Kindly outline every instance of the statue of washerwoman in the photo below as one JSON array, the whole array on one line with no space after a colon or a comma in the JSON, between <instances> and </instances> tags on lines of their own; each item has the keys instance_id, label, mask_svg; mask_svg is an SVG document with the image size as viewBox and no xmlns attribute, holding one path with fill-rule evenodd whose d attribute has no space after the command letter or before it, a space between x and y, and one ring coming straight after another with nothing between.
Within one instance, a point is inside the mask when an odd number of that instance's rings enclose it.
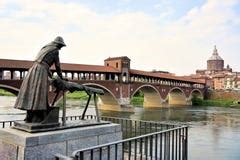
<instances>
[{"instance_id":1,"label":"statue of washerwoman","mask_svg":"<svg viewBox=\"0 0 240 160\"><path fill-rule=\"evenodd\" d=\"M49 82L49 78L52 78L52 74L50 70L50 68L54 63L55 65L56 71L59 77L62 79L62 72L60 66L59 55L59 51L62 47L66 46L62 37L56 37L54 40L42 48L39 52L32 66L29 70L28 73L22 83L16 102L14 108L20 109L23 110L27 110L27 115L25 119L26 122L41 122L45 116L47 110L49 106L48 101Z\"/></svg>"}]
</instances>

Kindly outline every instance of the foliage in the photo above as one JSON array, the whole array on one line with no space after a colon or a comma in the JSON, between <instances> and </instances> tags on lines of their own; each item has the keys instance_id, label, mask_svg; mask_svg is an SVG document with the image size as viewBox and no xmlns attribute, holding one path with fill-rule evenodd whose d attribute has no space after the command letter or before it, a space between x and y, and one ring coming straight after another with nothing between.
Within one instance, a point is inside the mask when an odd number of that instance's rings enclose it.
<instances>
[{"instance_id":1,"label":"foliage","mask_svg":"<svg viewBox=\"0 0 240 160\"><path fill-rule=\"evenodd\" d=\"M85 91L75 91L77 92L69 93L71 92L67 93L66 97L68 98L66 99L72 99L87 100L88 98L88 96Z\"/></svg>"},{"instance_id":2,"label":"foliage","mask_svg":"<svg viewBox=\"0 0 240 160\"><path fill-rule=\"evenodd\" d=\"M137 106L142 106L144 101L144 96L143 92L139 91L138 92L137 91L133 97L132 96L131 104Z\"/></svg>"},{"instance_id":3,"label":"foliage","mask_svg":"<svg viewBox=\"0 0 240 160\"><path fill-rule=\"evenodd\" d=\"M223 100L220 99L216 100L204 100L202 104L204 106L216 106L229 107L233 105L234 104L234 100Z\"/></svg>"},{"instance_id":4,"label":"foliage","mask_svg":"<svg viewBox=\"0 0 240 160\"><path fill-rule=\"evenodd\" d=\"M131 101L131 104L134 105L138 106L142 106L144 101L144 97L136 97L134 96Z\"/></svg>"},{"instance_id":5,"label":"foliage","mask_svg":"<svg viewBox=\"0 0 240 160\"><path fill-rule=\"evenodd\" d=\"M192 105L203 105L203 101L205 101L203 99L198 97L197 95L193 94L193 96L191 100L192 101Z\"/></svg>"},{"instance_id":6,"label":"foliage","mask_svg":"<svg viewBox=\"0 0 240 160\"><path fill-rule=\"evenodd\" d=\"M226 100L224 99L212 99L204 100L200 98L195 95L193 95L192 99L192 103L193 105L206 106L216 106L225 107L229 107L234 105L235 101L231 99Z\"/></svg>"},{"instance_id":7,"label":"foliage","mask_svg":"<svg viewBox=\"0 0 240 160\"><path fill-rule=\"evenodd\" d=\"M9 92L2 89L0 89L0 96L15 96L15 95Z\"/></svg>"},{"instance_id":8,"label":"foliage","mask_svg":"<svg viewBox=\"0 0 240 160\"><path fill-rule=\"evenodd\" d=\"M143 92L139 90L139 91L136 92L134 96L135 97L144 97L144 93Z\"/></svg>"}]
</instances>

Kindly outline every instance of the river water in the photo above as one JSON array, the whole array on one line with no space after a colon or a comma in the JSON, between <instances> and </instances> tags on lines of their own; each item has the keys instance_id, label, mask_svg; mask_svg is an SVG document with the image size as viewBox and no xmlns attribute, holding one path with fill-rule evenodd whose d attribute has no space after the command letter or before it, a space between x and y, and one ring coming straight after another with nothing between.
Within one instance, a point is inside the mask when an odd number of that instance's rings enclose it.
<instances>
[{"instance_id":1,"label":"river water","mask_svg":"<svg viewBox=\"0 0 240 160\"><path fill-rule=\"evenodd\" d=\"M145 120L158 121L179 124L185 124L189 125L189 160L240 160L240 109L231 108L213 107L199 107L193 106L191 107L182 107L160 108L155 108L147 109L140 107L135 107L135 112L123 112L101 111L101 114L105 116L115 116L128 118ZM0 96L0 121L7 120L23 119L25 116L23 111L17 110L12 107L15 101L15 97L6 97ZM80 102L75 100L67 100L67 115L81 115L83 108L82 104L80 107ZM87 114L95 114L94 108L90 107Z\"/></svg>"}]
</instances>

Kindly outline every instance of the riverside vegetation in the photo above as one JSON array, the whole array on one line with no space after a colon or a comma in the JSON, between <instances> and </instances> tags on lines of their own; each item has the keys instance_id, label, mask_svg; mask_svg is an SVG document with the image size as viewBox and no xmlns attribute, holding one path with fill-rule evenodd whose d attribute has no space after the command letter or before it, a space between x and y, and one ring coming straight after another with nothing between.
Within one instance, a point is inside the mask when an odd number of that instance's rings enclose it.
<instances>
[{"instance_id":1,"label":"riverside vegetation","mask_svg":"<svg viewBox=\"0 0 240 160\"><path fill-rule=\"evenodd\" d=\"M192 105L201 106L212 106L227 107L236 107L240 106L239 101L231 99L204 99L200 98L195 95L193 95L192 101Z\"/></svg>"},{"instance_id":2,"label":"riverside vegetation","mask_svg":"<svg viewBox=\"0 0 240 160\"><path fill-rule=\"evenodd\" d=\"M15 95L9 92L2 89L0 89L0 96L15 96Z\"/></svg>"}]
</instances>

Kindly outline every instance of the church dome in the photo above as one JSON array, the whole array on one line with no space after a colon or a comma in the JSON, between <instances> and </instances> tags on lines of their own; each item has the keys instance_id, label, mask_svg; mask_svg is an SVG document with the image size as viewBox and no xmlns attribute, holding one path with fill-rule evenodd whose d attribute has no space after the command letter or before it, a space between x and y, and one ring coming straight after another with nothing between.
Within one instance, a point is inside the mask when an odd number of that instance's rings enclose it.
<instances>
[{"instance_id":1,"label":"church dome","mask_svg":"<svg viewBox=\"0 0 240 160\"><path fill-rule=\"evenodd\" d=\"M212 56L207 60L223 60L218 54L218 52L216 46L214 46L214 50Z\"/></svg>"},{"instance_id":2,"label":"church dome","mask_svg":"<svg viewBox=\"0 0 240 160\"><path fill-rule=\"evenodd\" d=\"M218 52L216 46L214 46L214 50L212 56L208 59L207 64L207 70L212 71L222 71L224 68L224 61L218 54Z\"/></svg>"}]
</instances>

